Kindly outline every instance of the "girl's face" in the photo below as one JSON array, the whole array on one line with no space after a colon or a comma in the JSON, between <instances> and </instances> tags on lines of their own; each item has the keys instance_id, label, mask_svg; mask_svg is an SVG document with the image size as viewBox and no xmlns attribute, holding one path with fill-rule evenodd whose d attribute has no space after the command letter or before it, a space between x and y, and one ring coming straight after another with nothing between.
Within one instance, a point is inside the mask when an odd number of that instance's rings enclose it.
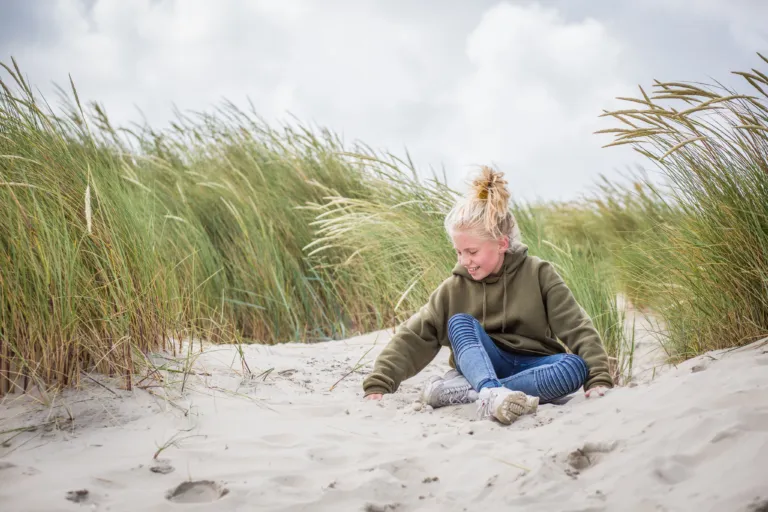
<instances>
[{"instance_id":1,"label":"girl's face","mask_svg":"<svg viewBox=\"0 0 768 512\"><path fill-rule=\"evenodd\" d=\"M490 274L499 272L504 260L504 254L510 245L507 236L500 240L490 240L482 238L465 231L454 231L451 236L454 248L457 253L459 264L465 267L474 280L481 280Z\"/></svg>"}]
</instances>

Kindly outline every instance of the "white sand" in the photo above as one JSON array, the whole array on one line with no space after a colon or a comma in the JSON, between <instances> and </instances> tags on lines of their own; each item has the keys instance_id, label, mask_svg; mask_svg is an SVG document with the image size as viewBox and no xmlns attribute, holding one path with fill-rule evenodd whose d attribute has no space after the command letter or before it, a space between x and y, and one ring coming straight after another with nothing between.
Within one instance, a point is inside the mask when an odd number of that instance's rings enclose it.
<instances>
[{"instance_id":1,"label":"white sand","mask_svg":"<svg viewBox=\"0 0 768 512\"><path fill-rule=\"evenodd\" d=\"M179 385L171 386L174 406L137 388L132 392L116 389L117 381L97 378L119 396L87 380L83 390L66 392L48 404L37 404L29 397L8 396L0 406L0 430L39 425L34 431L2 433L0 451L0 511L163 511L167 510L452 511L725 511L768 510L768 346L764 341L739 350L712 353L662 371L637 371L637 386L617 388L601 399L585 399L580 391L564 405L546 405L507 428L489 421L474 421L474 405L416 412L412 406L425 379L448 370L446 349L433 364L380 403L363 401L360 384L364 373L352 373L331 389L376 341L365 361L371 361L389 339L384 331L339 342L246 347L246 361L256 375L272 367L271 373L243 382L239 357L234 347L209 347L194 366L211 374L190 376L182 398ZM651 342L643 336L638 351L647 362L653 356ZM178 441L153 460L155 450L175 436ZM181 484L181 489L176 503L167 500L167 493Z\"/></svg>"}]
</instances>

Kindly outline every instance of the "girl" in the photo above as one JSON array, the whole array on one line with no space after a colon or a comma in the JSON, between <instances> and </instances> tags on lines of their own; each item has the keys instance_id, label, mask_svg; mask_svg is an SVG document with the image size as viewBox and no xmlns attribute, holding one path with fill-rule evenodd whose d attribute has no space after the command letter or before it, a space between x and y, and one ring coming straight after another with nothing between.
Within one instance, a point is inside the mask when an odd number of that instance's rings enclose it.
<instances>
[{"instance_id":1,"label":"girl","mask_svg":"<svg viewBox=\"0 0 768 512\"><path fill-rule=\"evenodd\" d=\"M376 360L373 371L363 382L365 399L380 400L385 393L394 393L402 381L416 375L435 357L442 346L450 347L449 365L454 369L443 377L433 377L422 392L422 401L434 407L477 401L479 417L509 424L522 414L535 412L539 403L546 403L575 392L583 385L586 396L602 395L614 385L608 369L608 359L597 331L551 263L529 255L508 205L509 196L503 174L483 167L469 194L458 201L445 219L445 227L457 253L458 261L451 274L431 295L427 303L401 326ZM557 339L570 349L570 354Z\"/></svg>"}]
</instances>

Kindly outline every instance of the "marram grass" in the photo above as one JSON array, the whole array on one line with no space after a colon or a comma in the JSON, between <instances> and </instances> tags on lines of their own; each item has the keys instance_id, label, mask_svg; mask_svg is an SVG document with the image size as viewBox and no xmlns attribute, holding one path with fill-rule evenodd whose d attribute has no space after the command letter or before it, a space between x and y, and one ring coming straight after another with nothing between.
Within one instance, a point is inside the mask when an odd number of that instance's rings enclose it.
<instances>
[{"instance_id":1,"label":"marram grass","mask_svg":"<svg viewBox=\"0 0 768 512\"><path fill-rule=\"evenodd\" d=\"M175 350L182 339L266 343L325 340L397 324L415 311L448 273L456 260L441 223L456 194L441 179L419 179L410 161L378 153L361 144L346 144L329 131L292 126L270 127L253 114L225 104L212 113L178 114L170 129L158 131L146 126L114 127L98 104L82 105L72 84L69 101L59 113L34 94L13 62L0 91L0 369L0 393L37 386L75 386L84 373L95 371L124 376L127 387L145 355L160 349ZM636 145L667 177L668 190L661 192L647 182L624 188L604 180L595 196L567 204L512 205L531 253L553 261L601 333L618 378L630 374L632 346L616 296L620 291L661 317L669 328L667 347L675 357L687 357L708 349L741 344L765 333L768 326L766 302L766 139L765 76L756 71L743 75L760 95L743 95L681 84L659 84L656 95L629 99L634 108L607 114L622 124L613 133L619 143ZM661 101L683 102L679 108L662 106Z\"/></svg>"},{"instance_id":2,"label":"marram grass","mask_svg":"<svg viewBox=\"0 0 768 512\"><path fill-rule=\"evenodd\" d=\"M174 347L174 342L187 338L272 343L280 341L326 339L344 334L348 328L370 329L376 326L370 315L370 305L329 270L312 266L301 249L312 240L311 213L297 208L306 202L321 200L329 187L350 198L365 194L362 166L340 157L340 142L328 132L313 133L299 129L272 130L254 118L227 106L215 115L181 116L170 131L159 133L146 127L114 130L99 107L83 108L73 87L73 101L60 116L32 94L17 68L6 68L12 83L3 85L0 95L0 200L4 214L0 220L0 392L36 384L75 385L83 372L95 370L129 377L135 369L134 354Z\"/></svg>"},{"instance_id":3,"label":"marram grass","mask_svg":"<svg viewBox=\"0 0 768 512\"><path fill-rule=\"evenodd\" d=\"M768 76L756 69L738 73L747 83L747 92L741 93L718 87L689 83L656 83L652 95L641 89L641 98L625 98L632 108L605 113L619 123L619 127L608 131L617 139L612 144L629 144L655 164L667 180L669 201L674 205L675 213L652 227L637 240L644 242L620 247L618 253L626 263L620 270L625 282L644 282L641 292L645 301L663 318L668 330L665 344L674 359L691 357L709 350L743 345L768 335L768 144Z\"/></svg>"}]
</instances>

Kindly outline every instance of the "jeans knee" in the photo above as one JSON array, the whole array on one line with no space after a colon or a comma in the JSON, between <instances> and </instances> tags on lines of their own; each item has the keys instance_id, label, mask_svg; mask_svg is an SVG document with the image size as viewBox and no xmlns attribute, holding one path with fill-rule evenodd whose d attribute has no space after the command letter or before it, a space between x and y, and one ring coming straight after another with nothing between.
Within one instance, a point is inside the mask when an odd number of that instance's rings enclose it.
<instances>
[{"instance_id":1,"label":"jeans knee","mask_svg":"<svg viewBox=\"0 0 768 512\"><path fill-rule=\"evenodd\" d=\"M461 334L467 334L474 331L474 326L478 323L476 319L470 315L465 313L459 313L450 317L448 321L448 335L449 341L453 344Z\"/></svg>"},{"instance_id":2,"label":"jeans knee","mask_svg":"<svg viewBox=\"0 0 768 512\"><path fill-rule=\"evenodd\" d=\"M571 392L575 391L581 387L587 379L588 373L588 369L584 360L580 357L574 354L565 354L561 362L562 365L567 372L572 385L574 388Z\"/></svg>"},{"instance_id":3,"label":"jeans knee","mask_svg":"<svg viewBox=\"0 0 768 512\"><path fill-rule=\"evenodd\" d=\"M541 392L540 397L544 404L548 402L575 392L584 384L588 372L586 364L582 358L572 354L565 354L556 362L550 365L539 367L535 370L537 374L537 382Z\"/></svg>"},{"instance_id":4,"label":"jeans knee","mask_svg":"<svg viewBox=\"0 0 768 512\"><path fill-rule=\"evenodd\" d=\"M455 314L449 318L448 323L449 331L452 326L462 323L474 323L478 321L472 316L466 313L459 313Z\"/></svg>"}]
</instances>

